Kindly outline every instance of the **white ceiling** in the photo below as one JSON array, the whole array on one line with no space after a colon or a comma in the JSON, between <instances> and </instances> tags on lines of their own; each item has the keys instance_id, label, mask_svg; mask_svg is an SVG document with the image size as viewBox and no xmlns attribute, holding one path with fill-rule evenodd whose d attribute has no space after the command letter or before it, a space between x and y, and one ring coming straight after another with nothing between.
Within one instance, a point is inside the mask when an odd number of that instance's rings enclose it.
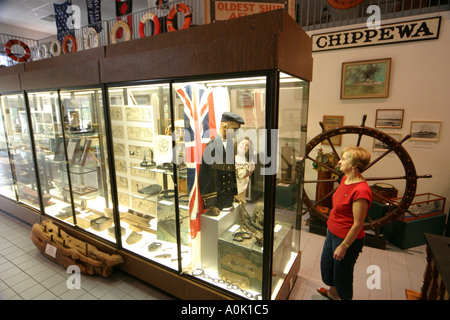
<instances>
[{"instance_id":1,"label":"white ceiling","mask_svg":"<svg viewBox=\"0 0 450 320\"><path fill-rule=\"evenodd\" d=\"M56 34L56 22L50 22L41 19L55 13L53 3L64 3L66 0L0 0L0 23L3 24L51 34ZM101 16L102 20L111 19L115 17L115 0L101 0ZM86 0L72 0L72 5L77 5L81 10L81 26L87 25L87 17ZM133 13L155 5L155 0L133 0Z\"/></svg>"}]
</instances>

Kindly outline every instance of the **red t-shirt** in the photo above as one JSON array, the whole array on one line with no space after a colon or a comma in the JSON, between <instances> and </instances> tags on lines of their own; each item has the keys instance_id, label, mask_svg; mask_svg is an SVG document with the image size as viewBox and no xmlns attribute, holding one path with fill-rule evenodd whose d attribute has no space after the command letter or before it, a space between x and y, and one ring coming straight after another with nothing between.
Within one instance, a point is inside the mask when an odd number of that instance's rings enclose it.
<instances>
[{"instance_id":1,"label":"red t-shirt","mask_svg":"<svg viewBox=\"0 0 450 320\"><path fill-rule=\"evenodd\" d=\"M353 202L358 199L367 199L369 203L368 209L372 200L372 192L366 181L345 185L346 177L344 177L333 195L332 202L333 208L331 209L327 224L329 230L335 235L344 239L347 235L354 222L352 207ZM364 238L365 234L362 228L356 239Z\"/></svg>"}]
</instances>

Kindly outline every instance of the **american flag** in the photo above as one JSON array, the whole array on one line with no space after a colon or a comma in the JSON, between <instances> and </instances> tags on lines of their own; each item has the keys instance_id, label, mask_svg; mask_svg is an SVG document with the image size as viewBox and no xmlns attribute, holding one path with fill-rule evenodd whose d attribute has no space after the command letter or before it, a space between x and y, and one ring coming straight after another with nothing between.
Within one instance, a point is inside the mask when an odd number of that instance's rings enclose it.
<instances>
[{"instance_id":1,"label":"american flag","mask_svg":"<svg viewBox=\"0 0 450 320\"><path fill-rule=\"evenodd\" d=\"M203 212L203 204L200 193L198 181L198 175L202 159L202 155L207 142L215 136L217 131L217 126L216 113L222 114L224 110L216 110L212 92L202 85L192 84L188 84L177 89L177 94L183 102L184 110L185 137L184 135L186 155L185 159L187 168L187 180L189 196L189 209L191 236L194 239L200 230L200 217Z\"/></svg>"}]
</instances>

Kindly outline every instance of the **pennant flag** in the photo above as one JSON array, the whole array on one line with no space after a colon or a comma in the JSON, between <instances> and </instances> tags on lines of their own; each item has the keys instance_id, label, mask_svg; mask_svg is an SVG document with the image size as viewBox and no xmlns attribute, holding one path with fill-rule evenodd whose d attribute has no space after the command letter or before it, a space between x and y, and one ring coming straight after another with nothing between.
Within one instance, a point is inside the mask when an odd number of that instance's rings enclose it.
<instances>
[{"instance_id":1,"label":"pennant flag","mask_svg":"<svg viewBox=\"0 0 450 320\"><path fill-rule=\"evenodd\" d=\"M71 29L70 30L67 24L69 17L73 16L73 11L69 12L68 14L67 9L72 6L72 0L67 0L67 1L61 4L52 4L54 5L55 15L57 30L57 39L61 42L63 41L64 37L68 34L74 35L73 28Z\"/></svg>"},{"instance_id":2,"label":"pennant flag","mask_svg":"<svg viewBox=\"0 0 450 320\"><path fill-rule=\"evenodd\" d=\"M131 16L132 10L132 0L115 0L116 8L116 17L118 18L122 16L127 15L127 22L130 28L132 34L132 14ZM116 33L116 37L117 39L121 39L123 34L123 32L122 28L119 28Z\"/></svg>"},{"instance_id":3,"label":"pennant flag","mask_svg":"<svg viewBox=\"0 0 450 320\"><path fill-rule=\"evenodd\" d=\"M86 0L87 11L88 17L88 22L89 26L94 28L98 33L102 31L101 18L101 7L100 0Z\"/></svg>"},{"instance_id":4,"label":"pennant flag","mask_svg":"<svg viewBox=\"0 0 450 320\"><path fill-rule=\"evenodd\" d=\"M222 114L224 110L217 110L214 103L213 92L201 85L192 84L188 84L177 89L177 93L184 105L184 114L185 134L184 138L186 155L185 156L187 171L187 179L189 198L189 210L191 234L191 238L195 238L200 229L200 217L204 210L200 193L198 177L203 152L207 142L215 136L218 128L216 117L216 112Z\"/></svg>"}]
</instances>

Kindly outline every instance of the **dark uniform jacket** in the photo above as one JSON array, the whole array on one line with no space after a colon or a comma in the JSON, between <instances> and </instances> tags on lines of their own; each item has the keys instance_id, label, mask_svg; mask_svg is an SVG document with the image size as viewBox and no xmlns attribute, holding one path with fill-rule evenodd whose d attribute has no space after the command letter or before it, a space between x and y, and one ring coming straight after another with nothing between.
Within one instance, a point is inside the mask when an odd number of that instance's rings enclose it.
<instances>
[{"instance_id":1,"label":"dark uniform jacket","mask_svg":"<svg viewBox=\"0 0 450 320\"><path fill-rule=\"evenodd\" d=\"M231 207L234 197L237 193L237 188L234 163L230 164L226 164L226 152L221 137L217 134L215 138L208 142L205 148L213 158L215 155L215 151L220 147L223 151L223 159L222 163L215 163L209 164L205 162L205 152L203 156L202 163L200 167L199 178L199 185L200 191L203 201L204 208L208 209L214 206L220 209Z\"/></svg>"}]
</instances>

